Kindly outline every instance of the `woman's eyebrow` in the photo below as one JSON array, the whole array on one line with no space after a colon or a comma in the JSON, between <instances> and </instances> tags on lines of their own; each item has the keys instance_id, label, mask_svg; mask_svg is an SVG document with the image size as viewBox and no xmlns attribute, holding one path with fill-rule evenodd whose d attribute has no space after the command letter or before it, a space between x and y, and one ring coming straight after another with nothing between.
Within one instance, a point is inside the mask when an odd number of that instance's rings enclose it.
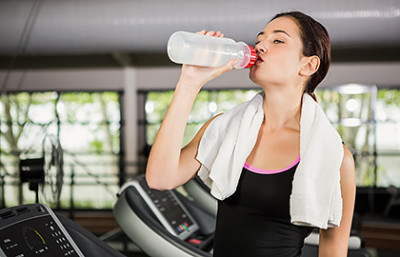
<instances>
[{"instance_id":1,"label":"woman's eyebrow","mask_svg":"<svg viewBox=\"0 0 400 257\"><path fill-rule=\"evenodd\" d=\"M282 30L275 30L271 33L283 33L287 35L289 37L291 37L286 31ZM257 37L265 34L265 32L264 33L263 31L259 33L258 32Z\"/></svg>"},{"instance_id":2,"label":"woman's eyebrow","mask_svg":"<svg viewBox=\"0 0 400 257\"><path fill-rule=\"evenodd\" d=\"M273 33L281 33L285 34L289 37L291 37L286 31L282 30L274 30Z\"/></svg>"}]
</instances>

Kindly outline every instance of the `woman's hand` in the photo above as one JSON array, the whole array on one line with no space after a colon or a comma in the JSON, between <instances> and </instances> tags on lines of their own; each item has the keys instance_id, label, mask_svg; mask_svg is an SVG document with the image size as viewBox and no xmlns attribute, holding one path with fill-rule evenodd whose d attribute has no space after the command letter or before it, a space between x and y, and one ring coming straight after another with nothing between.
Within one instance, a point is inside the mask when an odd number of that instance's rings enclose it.
<instances>
[{"instance_id":1,"label":"woman's hand","mask_svg":"<svg viewBox=\"0 0 400 257\"><path fill-rule=\"evenodd\" d=\"M217 67L206 67L190 65L185 64L182 66L181 75L179 81L187 86L191 86L199 90L205 84L215 78L228 71L232 70L234 66L238 63L238 59L230 60L227 64ZM220 31L214 32L216 31L207 31L203 30L196 33L209 36L222 37L224 36Z\"/></svg>"}]
</instances>

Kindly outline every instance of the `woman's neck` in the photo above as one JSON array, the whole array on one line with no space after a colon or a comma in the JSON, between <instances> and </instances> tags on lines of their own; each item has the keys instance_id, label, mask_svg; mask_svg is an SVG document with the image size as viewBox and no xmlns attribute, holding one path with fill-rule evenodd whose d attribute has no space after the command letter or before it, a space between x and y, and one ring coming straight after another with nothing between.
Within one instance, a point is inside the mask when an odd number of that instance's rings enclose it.
<instances>
[{"instance_id":1,"label":"woman's neck","mask_svg":"<svg viewBox=\"0 0 400 257\"><path fill-rule=\"evenodd\" d=\"M283 128L290 128L298 130L300 125L301 107L302 98L303 94L302 91L297 91L292 89L290 90L264 90L265 92L263 106L264 111L265 115L264 120L264 128L270 130L277 130Z\"/></svg>"}]
</instances>

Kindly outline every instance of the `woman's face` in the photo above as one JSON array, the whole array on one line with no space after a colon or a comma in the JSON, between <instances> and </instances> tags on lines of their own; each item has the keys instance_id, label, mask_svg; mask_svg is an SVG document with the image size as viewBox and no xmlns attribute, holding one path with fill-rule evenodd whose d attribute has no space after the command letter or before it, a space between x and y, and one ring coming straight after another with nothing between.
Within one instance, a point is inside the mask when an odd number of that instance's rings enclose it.
<instances>
[{"instance_id":1,"label":"woman's face","mask_svg":"<svg viewBox=\"0 0 400 257\"><path fill-rule=\"evenodd\" d=\"M264 29L257 37L257 42L255 47L258 55L258 58L255 64L250 71L250 79L258 85L269 85L273 84L277 85L298 83L300 78L299 73L301 67L302 53L302 42L300 36L300 31L296 22L291 17L279 17L268 23Z\"/></svg>"}]
</instances>

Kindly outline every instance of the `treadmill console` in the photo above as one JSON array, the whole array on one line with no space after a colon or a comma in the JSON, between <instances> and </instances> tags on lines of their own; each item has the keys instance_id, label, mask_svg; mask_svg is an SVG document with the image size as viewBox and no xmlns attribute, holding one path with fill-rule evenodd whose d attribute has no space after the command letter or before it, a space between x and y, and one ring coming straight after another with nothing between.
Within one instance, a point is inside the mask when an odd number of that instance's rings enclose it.
<instances>
[{"instance_id":1,"label":"treadmill console","mask_svg":"<svg viewBox=\"0 0 400 257\"><path fill-rule=\"evenodd\" d=\"M163 226L172 234L183 240L186 239L199 229L198 225L178 198L173 190L160 191L149 188L144 176L126 184L121 190L121 192L128 186L134 186L143 199Z\"/></svg>"},{"instance_id":2,"label":"treadmill console","mask_svg":"<svg viewBox=\"0 0 400 257\"><path fill-rule=\"evenodd\" d=\"M47 206L40 204L29 204L0 210L0 257L26 257L30 256L51 257L82 257L84 256L52 210Z\"/></svg>"}]
</instances>

